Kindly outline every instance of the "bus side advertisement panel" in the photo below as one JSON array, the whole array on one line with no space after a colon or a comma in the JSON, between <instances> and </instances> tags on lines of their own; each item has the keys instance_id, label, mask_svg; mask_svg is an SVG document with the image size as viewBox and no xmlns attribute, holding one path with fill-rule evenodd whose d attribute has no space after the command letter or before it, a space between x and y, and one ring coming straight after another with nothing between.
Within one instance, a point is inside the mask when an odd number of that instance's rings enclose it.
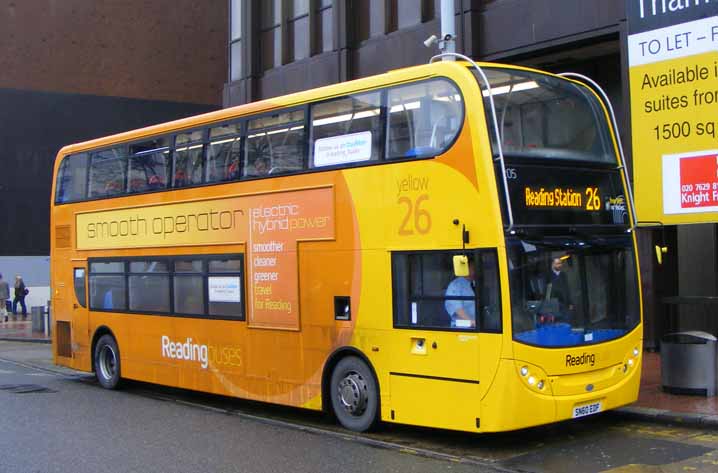
<instances>
[{"instance_id":1,"label":"bus side advertisement panel","mask_svg":"<svg viewBox=\"0 0 718 473\"><path fill-rule=\"evenodd\" d=\"M82 213L76 214L76 240L78 250L115 249L240 244L246 244L248 309L250 326L295 330L299 329L299 312L297 242L302 241L335 240L335 200L333 186L309 189L133 208ZM221 279L210 288L211 294L232 291Z\"/></svg>"}]
</instances>

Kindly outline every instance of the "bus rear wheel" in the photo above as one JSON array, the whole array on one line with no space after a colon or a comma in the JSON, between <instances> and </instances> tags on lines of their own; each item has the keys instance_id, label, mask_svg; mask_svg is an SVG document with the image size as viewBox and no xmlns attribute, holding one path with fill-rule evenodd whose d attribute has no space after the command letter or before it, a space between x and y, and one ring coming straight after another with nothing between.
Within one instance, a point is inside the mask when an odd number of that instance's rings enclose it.
<instances>
[{"instance_id":1,"label":"bus rear wheel","mask_svg":"<svg viewBox=\"0 0 718 473\"><path fill-rule=\"evenodd\" d=\"M107 389L116 389L120 381L120 359L118 346L114 338L110 335L106 334L99 339L95 347L94 354L94 364L96 376L101 386Z\"/></svg>"},{"instance_id":2,"label":"bus rear wheel","mask_svg":"<svg viewBox=\"0 0 718 473\"><path fill-rule=\"evenodd\" d=\"M354 356L341 359L334 368L331 379L331 402L334 413L342 426L352 431L363 432L371 429L378 422L378 392L377 383L372 372L365 362Z\"/></svg>"}]
</instances>

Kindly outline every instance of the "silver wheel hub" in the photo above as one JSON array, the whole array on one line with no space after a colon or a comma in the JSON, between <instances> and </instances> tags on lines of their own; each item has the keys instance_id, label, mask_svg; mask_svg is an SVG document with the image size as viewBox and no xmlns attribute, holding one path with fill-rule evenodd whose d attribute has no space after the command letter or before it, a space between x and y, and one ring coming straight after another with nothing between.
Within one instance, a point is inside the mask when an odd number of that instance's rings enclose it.
<instances>
[{"instance_id":1,"label":"silver wheel hub","mask_svg":"<svg viewBox=\"0 0 718 473\"><path fill-rule=\"evenodd\" d=\"M353 416L361 416L366 410L368 399L366 382L362 376L355 372L351 372L338 383L338 395L340 403L346 412Z\"/></svg>"},{"instance_id":2,"label":"silver wheel hub","mask_svg":"<svg viewBox=\"0 0 718 473\"><path fill-rule=\"evenodd\" d=\"M106 345L102 347L99 356L99 365L101 373L104 378L108 380L112 379L115 375L117 367L117 360L116 355L112 347Z\"/></svg>"}]
</instances>

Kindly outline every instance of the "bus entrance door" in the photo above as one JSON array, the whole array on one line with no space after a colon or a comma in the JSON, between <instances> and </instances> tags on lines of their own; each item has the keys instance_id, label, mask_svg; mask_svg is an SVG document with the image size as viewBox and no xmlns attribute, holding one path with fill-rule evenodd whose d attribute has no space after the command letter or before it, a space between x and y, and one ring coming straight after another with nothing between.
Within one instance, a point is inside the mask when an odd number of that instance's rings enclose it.
<instances>
[{"instance_id":1,"label":"bus entrance door","mask_svg":"<svg viewBox=\"0 0 718 473\"><path fill-rule=\"evenodd\" d=\"M73 357L77 358L76 363L80 366L89 366L91 358L90 347L85 344L80 345L80 340L87 340L89 318L87 294L87 262L74 260L73 263L73 279L72 284L74 291L68 298L71 302L72 322L71 331L72 337Z\"/></svg>"},{"instance_id":2,"label":"bus entrance door","mask_svg":"<svg viewBox=\"0 0 718 473\"><path fill-rule=\"evenodd\" d=\"M442 428L476 431L479 425L480 412L479 373L479 334L475 332L440 331L436 330L429 331L408 329L396 331L390 374L391 406L390 419L402 423L421 425L431 425Z\"/></svg>"}]
</instances>

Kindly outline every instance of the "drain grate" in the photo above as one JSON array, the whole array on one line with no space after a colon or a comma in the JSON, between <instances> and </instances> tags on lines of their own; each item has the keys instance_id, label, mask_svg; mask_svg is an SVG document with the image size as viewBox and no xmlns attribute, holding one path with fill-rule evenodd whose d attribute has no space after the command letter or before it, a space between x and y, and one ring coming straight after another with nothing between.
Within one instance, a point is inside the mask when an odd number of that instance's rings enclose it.
<instances>
[{"instance_id":1,"label":"drain grate","mask_svg":"<svg viewBox=\"0 0 718 473\"><path fill-rule=\"evenodd\" d=\"M57 391L46 387L34 384L5 384L0 386L0 390L7 391L13 393L19 394L32 393L56 393Z\"/></svg>"}]
</instances>

